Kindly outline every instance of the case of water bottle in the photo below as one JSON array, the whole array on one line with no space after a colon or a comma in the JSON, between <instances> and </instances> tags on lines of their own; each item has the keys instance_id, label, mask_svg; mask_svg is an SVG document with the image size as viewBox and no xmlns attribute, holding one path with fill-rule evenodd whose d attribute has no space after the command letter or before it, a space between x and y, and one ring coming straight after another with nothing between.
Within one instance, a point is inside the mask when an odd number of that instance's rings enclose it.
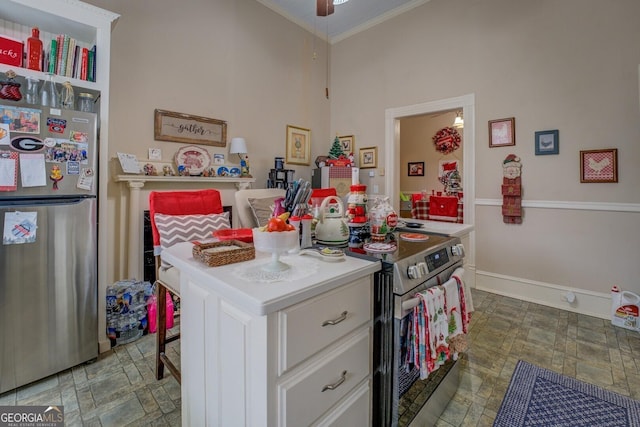
<instances>
[{"instance_id":1,"label":"case of water bottle","mask_svg":"<svg viewBox=\"0 0 640 427\"><path fill-rule=\"evenodd\" d=\"M118 345L129 343L141 337L148 332L147 309L147 301L153 292L151 283L147 281L123 280L107 287L106 304L106 314L107 334L111 342L112 347Z\"/></svg>"}]
</instances>

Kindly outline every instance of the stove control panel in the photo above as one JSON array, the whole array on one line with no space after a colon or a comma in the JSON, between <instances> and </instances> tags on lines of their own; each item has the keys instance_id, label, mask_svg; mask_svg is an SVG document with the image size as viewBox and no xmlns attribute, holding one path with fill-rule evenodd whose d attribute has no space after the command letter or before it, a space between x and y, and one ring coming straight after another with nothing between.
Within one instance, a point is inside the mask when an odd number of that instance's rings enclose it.
<instances>
[{"instance_id":1,"label":"stove control panel","mask_svg":"<svg viewBox=\"0 0 640 427\"><path fill-rule=\"evenodd\" d=\"M410 291L417 286L430 280L435 280L435 278L448 268L461 262L465 255L465 251L460 239L456 237L437 245L432 246L425 250L398 260L394 263L394 274L393 285L394 293L398 295L402 295ZM449 278L440 278L437 280L445 280Z\"/></svg>"},{"instance_id":2,"label":"stove control panel","mask_svg":"<svg viewBox=\"0 0 640 427\"><path fill-rule=\"evenodd\" d=\"M429 271L426 263L424 262L418 262L417 264L409 266L407 269L407 274L410 279L418 279L424 277L428 274Z\"/></svg>"}]
</instances>

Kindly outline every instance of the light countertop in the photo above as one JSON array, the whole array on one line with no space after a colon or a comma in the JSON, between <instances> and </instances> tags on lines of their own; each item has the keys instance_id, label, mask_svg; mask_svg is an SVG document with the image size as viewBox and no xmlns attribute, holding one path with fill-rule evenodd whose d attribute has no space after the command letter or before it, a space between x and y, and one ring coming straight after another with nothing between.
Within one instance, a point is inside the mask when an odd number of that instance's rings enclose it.
<instances>
[{"instance_id":1,"label":"light countertop","mask_svg":"<svg viewBox=\"0 0 640 427\"><path fill-rule=\"evenodd\" d=\"M410 218L400 218L397 228L403 231L409 231L433 233L456 237L461 237L471 232L474 228L474 226L470 224L462 224L450 222L446 222L416 219ZM419 228L410 228L403 225L405 223L418 223L423 225Z\"/></svg>"},{"instance_id":2,"label":"light countertop","mask_svg":"<svg viewBox=\"0 0 640 427\"><path fill-rule=\"evenodd\" d=\"M374 273L382 268L380 262L346 256L338 262L328 262L306 255L287 255L280 258L281 262L293 264L290 280L268 282L249 277L248 272L259 272L262 266L270 262L271 255L256 251L256 258L252 260L215 267L210 267L192 257L192 246L190 242L176 244L162 252L163 259L178 268L182 274L186 273L198 284L222 296L239 307L257 315L265 315L336 288L342 285Z\"/></svg>"}]
</instances>

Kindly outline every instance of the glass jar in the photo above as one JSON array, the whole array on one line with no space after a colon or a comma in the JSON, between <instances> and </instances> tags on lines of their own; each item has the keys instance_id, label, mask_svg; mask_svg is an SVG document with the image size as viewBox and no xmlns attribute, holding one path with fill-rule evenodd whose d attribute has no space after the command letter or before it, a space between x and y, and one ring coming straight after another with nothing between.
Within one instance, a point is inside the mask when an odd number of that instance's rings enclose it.
<instances>
[{"instance_id":1,"label":"glass jar","mask_svg":"<svg viewBox=\"0 0 640 427\"><path fill-rule=\"evenodd\" d=\"M75 96L73 87L69 81L63 83L62 88L60 95L61 108L73 110L75 107Z\"/></svg>"},{"instance_id":2,"label":"glass jar","mask_svg":"<svg viewBox=\"0 0 640 427\"><path fill-rule=\"evenodd\" d=\"M59 94L56 85L55 81L53 79L54 75L48 72L47 78L41 88L40 93L40 101L42 106L53 108L60 108L60 103Z\"/></svg>"},{"instance_id":3,"label":"glass jar","mask_svg":"<svg viewBox=\"0 0 640 427\"><path fill-rule=\"evenodd\" d=\"M94 104L94 97L92 94L88 93L80 93L78 99L78 109L79 111L88 112L94 112L93 108Z\"/></svg>"},{"instance_id":4,"label":"glass jar","mask_svg":"<svg viewBox=\"0 0 640 427\"><path fill-rule=\"evenodd\" d=\"M36 78L32 77L27 77L27 88L25 98L26 102L30 104L39 104L39 93L40 89L39 86L40 80Z\"/></svg>"},{"instance_id":5,"label":"glass jar","mask_svg":"<svg viewBox=\"0 0 640 427\"><path fill-rule=\"evenodd\" d=\"M370 211L369 216L370 220L371 240L379 242L385 240L387 234L393 232L397 225L398 218L397 214L389 202L389 197L376 197L374 206Z\"/></svg>"}]
</instances>

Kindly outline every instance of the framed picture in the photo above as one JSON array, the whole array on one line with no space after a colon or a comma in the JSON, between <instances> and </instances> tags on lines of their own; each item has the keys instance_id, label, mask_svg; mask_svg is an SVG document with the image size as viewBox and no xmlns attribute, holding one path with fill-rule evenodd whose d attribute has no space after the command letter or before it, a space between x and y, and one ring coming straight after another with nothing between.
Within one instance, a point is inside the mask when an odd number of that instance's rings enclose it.
<instances>
[{"instance_id":1,"label":"framed picture","mask_svg":"<svg viewBox=\"0 0 640 427\"><path fill-rule=\"evenodd\" d=\"M286 163L302 165L310 165L310 146L311 138L309 129L302 128L294 126L287 125L286 152Z\"/></svg>"},{"instance_id":2,"label":"framed picture","mask_svg":"<svg viewBox=\"0 0 640 427\"><path fill-rule=\"evenodd\" d=\"M424 176L424 167L425 163L423 162L409 162L408 165L408 176Z\"/></svg>"},{"instance_id":3,"label":"framed picture","mask_svg":"<svg viewBox=\"0 0 640 427\"><path fill-rule=\"evenodd\" d=\"M186 114L156 109L154 120L154 140L206 145L221 147L226 147L226 122L221 120Z\"/></svg>"},{"instance_id":4,"label":"framed picture","mask_svg":"<svg viewBox=\"0 0 640 427\"><path fill-rule=\"evenodd\" d=\"M508 118L489 121L489 147L494 147L511 146L515 145L515 118Z\"/></svg>"},{"instance_id":5,"label":"framed picture","mask_svg":"<svg viewBox=\"0 0 640 427\"><path fill-rule=\"evenodd\" d=\"M617 149L599 149L597 150L586 150L580 151L580 183L618 183L617 158Z\"/></svg>"},{"instance_id":6,"label":"framed picture","mask_svg":"<svg viewBox=\"0 0 640 427\"><path fill-rule=\"evenodd\" d=\"M539 131L535 132L535 155L542 155L559 154L559 130L549 130L547 131Z\"/></svg>"},{"instance_id":7,"label":"framed picture","mask_svg":"<svg viewBox=\"0 0 640 427\"><path fill-rule=\"evenodd\" d=\"M349 135L345 136L340 136L338 137L342 147L342 149L344 153L347 158L350 153L354 153L355 145L355 140L353 135Z\"/></svg>"},{"instance_id":8,"label":"framed picture","mask_svg":"<svg viewBox=\"0 0 640 427\"><path fill-rule=\"evenodd\" d=\"M361 148L359 151L359 165L361 169L373 168L377 168L377 147L369 147L365 148Z\"/></svg>"}]
</instances>

